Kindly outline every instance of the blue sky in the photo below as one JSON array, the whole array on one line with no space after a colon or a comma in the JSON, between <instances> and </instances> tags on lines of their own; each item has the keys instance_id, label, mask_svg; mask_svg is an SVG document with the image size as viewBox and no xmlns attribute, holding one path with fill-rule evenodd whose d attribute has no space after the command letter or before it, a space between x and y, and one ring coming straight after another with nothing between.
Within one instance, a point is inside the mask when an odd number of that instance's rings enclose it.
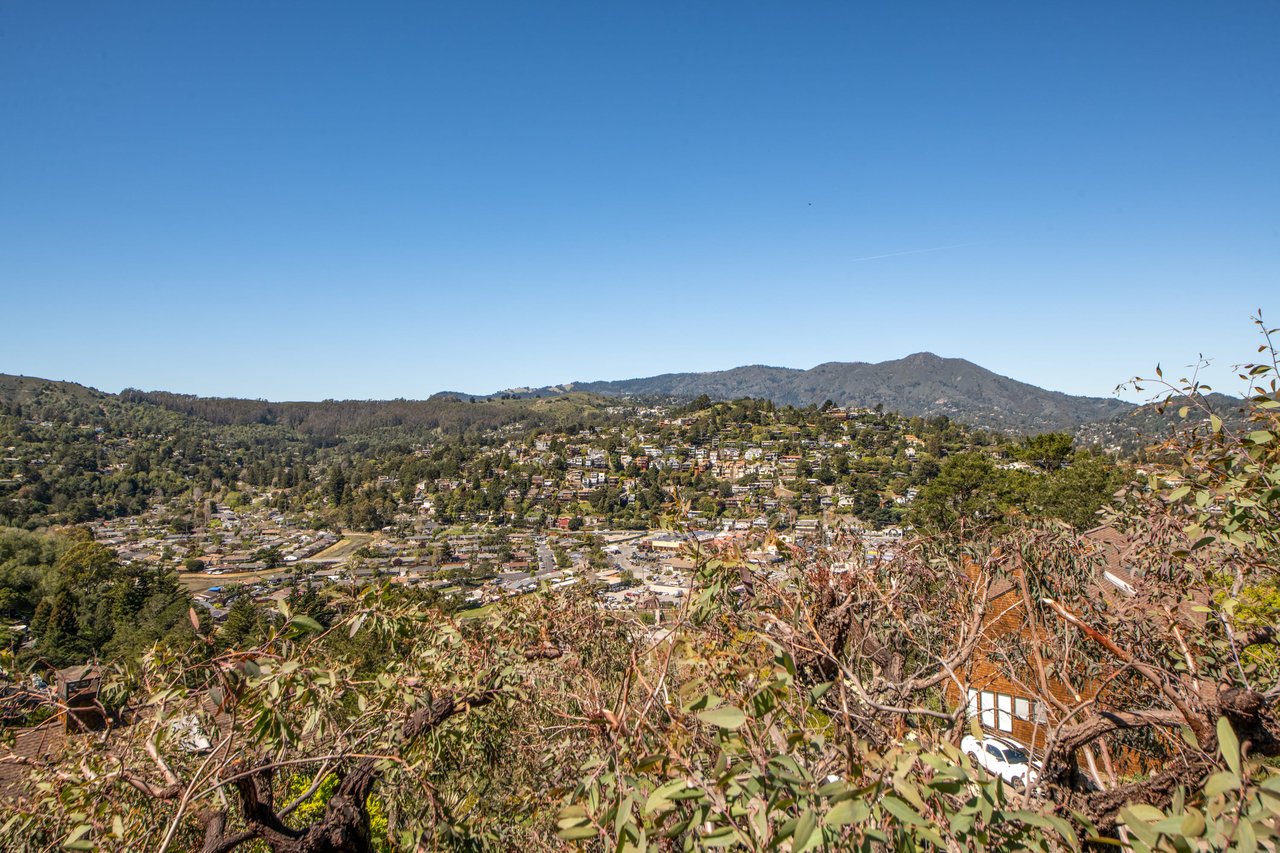
<instances>
[{"instance_id":1,"label":"blue sky","mask_svg":"<svg viewBox=\"0 0 1280 853\"><path fill-rule=\"evenodd\" d=\"M1273 2L979 3L641 3L11 2L0 4L0 371L79 381L111 392L127 386L278 399L421 397L441 389L473 391L763 363L805 368L824 361L877 361L927 349L1053 389L1104 396L1132 374L1189 363L1202 351L1223 367L1253 355L1252 311L1280 311L1280 5Z\"/></svg>"}]
</instances>

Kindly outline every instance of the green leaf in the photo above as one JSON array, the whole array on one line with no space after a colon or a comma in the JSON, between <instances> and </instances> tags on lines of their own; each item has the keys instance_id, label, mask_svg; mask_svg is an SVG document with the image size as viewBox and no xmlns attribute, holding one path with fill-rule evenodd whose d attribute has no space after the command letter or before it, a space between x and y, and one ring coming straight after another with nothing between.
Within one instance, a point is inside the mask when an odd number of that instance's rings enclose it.
<instances>
[{"instance_id":1,"label":"green leaf","mask_svg":"<svg viewBox=\"0 0 1280 853\"><path fill-rule=\"evenodd\" d=\"M1209 778L1204 786L1203 793L1206 798L1212 798L1231 790L1237 789L1240 785L1240 780L1236 775L1228 771L1220 771Z\"/></svg>"},{"instance_id":2,"label":"green leaf","mask_svg":"<svg viewBox=\"0 0 1280 853\"><path fill-rule=\"evenodd\" d=\"M1241 770L1240 751L1238 740L1228 720L1224 717L1220 717L1217 723L1217 733L1221 752L1225 761L1235 776L1239 778Z\"/></svg>"},{"instance_id":3,"label":"green leaf","mask_svg":"<svg viewBox=\"0 0 1280 853\"><path fill-rule=\"evenodd\" d=\"M92 850L93 846L92 842L84 838L93 828L91 824L81 824L74 829L66 838L61 845L63 849L80 850Z\"/></svg>"},{"instance_id":4,"label":"green leaf","mask_svg":"<svg viewBox=\"0 0 1280 853\"><path fill-rule=\"evenodd\" d=\"M978 716L970 716L968 719L968 728L970 733L975 739L980 740L983 738L983 734Z\"/></svg>"},{"instance_id":5,"label":"green leaf","mask_svg":"<svg viewBox=\"0 0 1280 853\"><path fill-rule=\"evenodd\" d=\"M746 720L746 715L742 710L733 706L723 706L715 709L701 712L696 716L703 722L723 729L734 730L742 726Z\"/></svg>"},{"instance_id":6,"label":"green leaf","mask_svg":"<svg viewBox=\"0 0 1280 853\"><path fill-rule=\"evenodd\" d=\"M1275 436L1270 431L1264 430L1260 430L1249 433L1248 440L1253 443L1259 445L1271 443Z\"/></svg>"},{"instance_id":7,"label":"green leaf","mask_svg":"<svg viewBox=\"0 0 1280 853\"><path fill-rule=\"evenodd\" d=\"M1160 810L1151 805L1143 803L1134 803L1127 806L1127 811L1132 815L1145 822L1155 822L1165 819L1165 814Z\"/></svg>"},{"instance_id":8,"label":"green leaf","mask_svg":"<svg viewBox=\"0 0 1280 853\"><path fill-rule=\"evenodd\" d=\"M1214 433L1218 433L1221 432L1223 422L1219 416L1211 414L1210 419L1211 428Z\"/></svg>"},{"instance_id":9,"label":"green leaf","mask_svg":"<svg viewBox=\"0 0 1280 853\"><path fill-rule=\"evenodd\" d=\"M668 795L668 799L677 801L691 799L700 799L705 796L705 792L699 787L694 786L692 787L686 787L675 791Z\"/></svg>"},{"instance_id":10,"label":"green leaf","mask_svg":"<svg viewBox=\"0 0 1280 853\"><path fill-rule=\"evenodd\" d=\"M692 712L701 710L718 705L721 699L713 694L701 694L686 706L685 710Z\"/></svg>"},{"instance_id":11,"label":"green leaf","mask_svg":"<svg viewBox=\"0 0 1280 853\"><path fill-rule=\"evenodd\" d=\"M651 793L647 799L643 809L644 814L650 814L666 806L669 802L670 795L687 787L684 779L675 779L660 786Z\"/></svg>"},{"instance_id":12,"label":"green leaf","mask_svg":"<svg viewBox=\"0 0 1280 853\"><path fill-rule=\"evenodd\" d=\"M621 836L624 828L631 820L633 807L635 802L634 796L628 795L619 805L615 813L614 828L615 826L615 835Z\"/></svg>"},{"instance_id":13,"label":"green leaf","mask_svg":"<svg viewBox=\"0 0 1280 853\"><path fill-rule=\"evenodd\" d=\"M1241 820L1237 832L1237 838L1235 846L1232 849L1241 853L1254 853L1257 849L1257 838L1252 824L1248 819Z\"/></svg>"},{"instance_id":14,"label":"green leaf","mask_svg":"<svg viewBox=\"0 0 1280 853\"><path fill-rule=\"evenodd\" d=\"M870 809L866 802L861 800L850 799L840 802L827 812L824 823L828 826L836 827L865 821L870 816Z\"/></svg>"},{"instance_id":15,"label":"green leaf","mask_svg":"<svg viewBox=\"0 0 1280 853\"><path fill-rule=\"evenodd\" d=\"M842 780L838 779L832 782L829 782L819 787L817 791L818 796L823 797L832 797L848 790L848 784Z\"/></svg>"},{"instance_id":16,"label":"green leaf","mask_svg":"<svg viewBox=\"0 0 1280 853\"><path fill-rule=\"evenodd\" d=\"M1262 802L1263 807L1272 815L1280 814L1280 793L1263 787L1258 787L1258 793Z\"/></svg>"},{"instance_id":17,"label":"green leaf","mask_svg":"<svg viewBox=\"0 0 1280 853\"><path fill-rule=\"evenodd\" d=\"M953 835L965 835L972 831L975 821L974 815L967 811L953 813L950 817L950 826Z\"/></svg>"},{"instance_id":18,"label":"green leaf","mask_svg":"<svg viewBox=\"0 0 1280 853\"><path fill-rule=\"evenodd\" d=\"M1053 830L1074 847L1079 845L1076 834L1067 821L1059 817L1050 815L1042 815L1036 812L1020 810L1005 813L1007 819L1015 819L1029 825Z\"/></svg>"},{"instance_id":19,"label":"green leaf","mask_svg":"<svg viewBox=\"0 0 1280 853\"><path fill-rule=\"evenodd\" d=\"M562 829L557 832L558 837L564 840L581 840L598 836L596 828L590 825L585 825Z\"/></svg>"},{"instance_id":20,"label":"green leaf","mask_svg":"<svg viewBox=\"0 0 1280 853\"><path fill-rule=\"evenodd\" d=\"M807 811L800 818L795 829L793 836L793 850L803 850L817 825L817 817L813 812Z\"/></svg>"},{"instance_id":21,"label":"green leaf","mask_svg":"<svg viewBox=\"0 0 1280 853\"><path fill-rule=\"evenodd\" d=\"M715 848L733 846L738 842L733 826L729 826L716 829L702 836L699 840L703 846Z\"/></svg>"},{"instance_id":22,"label":"green leaf","mask_svg":"<svg viewBox=\"0 0 1280 853\"><path fill-rule=\"evenodd\" d=\"M304 615L299 615L293 618L293 624L294 624L312 633L321 633L325 630L322 625L312 618Z\"/></svg>"},{"instance_id":23,"label":"green leaf","mask_svg":"<svg viewBox=\"0 0 1280 853\"><path fill-rule=\"evenodd\" d=\"M881 802L882 807L904 824L914 826L927 826L927 821L906 802L891 795L886 795Z\"/></svg>"},{"instance_id":24,"label":"green leaf","mask_svg":"<svg viewBox=\"0 0 1280 853\"><path fill-rule=\"evenodd\" d=\"M1182 819L1179 829L1182 835L1193 838L1198 837L1203 834L1206 828L1206 823L1204 818L1198 810L1192 809L1186 813Z\"/></svg>"},{"instance_id":25,"label":"green leaf","mask_svg":"<svg viewBox=\"0 0 1280 853\"><path fill-rule=\"evenodd\" d=\"M1124 824L1134 836L1149 848L1154 848L1158 842L1159 834L1135 812L1133 805L1120 809L1119 815ZM1159 812L1149 805L1144 808Z\"/></svg>"}]
</instances>

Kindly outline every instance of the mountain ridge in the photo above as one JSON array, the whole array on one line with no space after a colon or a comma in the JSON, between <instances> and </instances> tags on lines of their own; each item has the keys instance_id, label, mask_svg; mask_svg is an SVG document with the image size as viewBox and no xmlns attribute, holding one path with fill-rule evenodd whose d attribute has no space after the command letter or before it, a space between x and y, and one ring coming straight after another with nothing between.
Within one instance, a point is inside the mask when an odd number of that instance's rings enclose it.
<instances>
[{"instance_id":1,"label":"mountain ridge","mask_svg":"<svg viewBox=\"0 0 1280 853\"><path fill-rule=\"evenodd\" d=\"M1006 431L1074 430L1083 424L1106 420L1136 409L1136 405L1114 398L1081 396L1052 391L996 373L965 359L944 357L922 350L901 358L879 362L827 362L805 369L755 364L714 371L672 373L622 380L579 381L533 389L508 389L489 396L549 397L570 390L612 396L731 399L746 397L766 398L778 404L804 406L831 401L838 405L872 407L878 404L906 415L944 416Z\"/></svg>"},{"instance_id":2,"label":"mountain ridge","mask_svg":"<svg viewBox=\"0 0 1280 853\"><path fill-rule=\"evenodd\" d=\"M127 389L115 395L72 382L0 374L0 400L26 398L44 388L96 397L149 402L174 411L221 423L285 423L330 433L354 422L369 426L470 421L480 411L455 408L458 403L515 401L572 403L580 395L603 402L610 398L688 401L704 395L721 401L746 397L768 399L779 405L820 405L829 400L838 405L872 408L877 405L910 416L946 416L972 425L1012 433L1067 431L1092 438L1105 445L1131 445L1134 431L1149 434L1161 419L1144 416L1146 407L1117 399L1064 394L1002 376L965 359L947 358L925 351L883 362L825 362L808 369L755 364L715 371L672 373L630 379L568 382L539 388L519 387L484 395L442 390L422 400L342 400L275 402L257 399L204 397L170 392ZM1214 404L1227 411L1239 406L1240 400L1224 397Z\"/></svg>"}]
</instances>

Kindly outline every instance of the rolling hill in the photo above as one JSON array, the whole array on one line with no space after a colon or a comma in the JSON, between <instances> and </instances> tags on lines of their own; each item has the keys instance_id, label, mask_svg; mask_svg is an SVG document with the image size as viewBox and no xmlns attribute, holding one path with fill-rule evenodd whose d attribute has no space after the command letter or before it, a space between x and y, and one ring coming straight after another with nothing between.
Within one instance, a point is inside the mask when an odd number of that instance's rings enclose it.
<instances>
[{"instance_id":1,"label":"rolling hill","mask_svg":"<svg viewBox=\"0 0 1280 853\"><path fill-rule=\"evenodd\" d=\"M751 397L785 405L820 405L829 399L837 405L872 407L923 417L944 415L970 425L1012 433L1028 433L1062 430L1077 434L1082 441L1127 449L1140 446L1143 438L1166 435L1169 417L1118 399L1068 395L1002 376L969 361L923 352L886 362L829 362L807 370L755 365L714 372L678 373L614 381L574 382L540 388L514 388L492 394L439 392L424 400L356 400L309 402L275 402L237 398L218 398L131 389L114 396L73 383L0 375L0 402L75 397L98 402L115 399L125 403L146 403L217 425L251 424L282 425L306 434L334 436L355 431L390 428L465 430L518 422L549 424L597 418L612 398L690 400L704 395L718 401ZM1212 403L1230 421L1241 401L1215 393Z\"/></svg>"},{"instance_id":2,"label":"rolling hill","mask_svg":"<svg viewBox=\"0 0 1280 853\"><path fill-rule=\"evenodd\" d=\"M1047 390L997 374L969 361L921 352L896 360L881 362L828 362L807 370L756 365L703 373L676 373L628 380L577 382L537 389L516 389L502 393L524 396L552 396L570 391L616 396L692 398L706 394L713 399L764 398L779 404L800 405L821 404L828 399L839 405L876 406L910 415L931 416L942 415L992 429L1021 432L1078 429L1082 424L1105 421L1133 410L1134 405L1117 399L1077 396Z\"/></svg>"}]
</instances>

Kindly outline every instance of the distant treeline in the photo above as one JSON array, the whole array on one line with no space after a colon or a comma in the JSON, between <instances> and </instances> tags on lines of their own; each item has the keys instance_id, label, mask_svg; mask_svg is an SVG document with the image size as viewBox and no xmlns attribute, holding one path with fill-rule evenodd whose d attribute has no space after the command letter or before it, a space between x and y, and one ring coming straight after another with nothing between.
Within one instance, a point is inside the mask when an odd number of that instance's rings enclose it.
<instances>
[{"instance_id":1,"label":"distant treeline","mask_svg":"<svg viewBox=\"0 0 1280 853\"><path fill-rule=\"evenodd\" d=\"M549 400L476 400L439 396L424 400L328 400L317 402L282 402L237 398L203 397L165 392L127 389L119 396L127 402L148 403L219 425L278 425L310 435L335 436L392 428L460 434L497 427L517 421L531 427L560 427L577 422L587 424L600 422L599 403L582 394Z\"/></svg>"}]
</instances>

